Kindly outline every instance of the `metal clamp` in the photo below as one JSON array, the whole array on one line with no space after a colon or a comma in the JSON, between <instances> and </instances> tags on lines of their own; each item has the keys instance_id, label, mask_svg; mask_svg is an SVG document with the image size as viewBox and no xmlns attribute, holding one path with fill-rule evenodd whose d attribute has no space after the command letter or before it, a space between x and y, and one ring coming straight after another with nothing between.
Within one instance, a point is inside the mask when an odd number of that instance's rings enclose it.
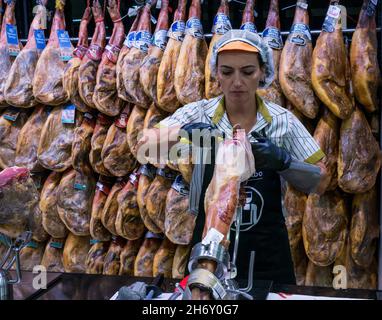
<instances>
[{"instance_id":1,"label":"metal clamp","mask_svg":"<svg viewBox=\"0 0 382 320\"><path fill-rule=\"evenodd\" d=\"M212 295L215 300L223 300L229 297L226 290L220 282L218 278L211 272L205 269L198 268L198 269L193 270L189 277L187 285L183 296L183 300L189 300L193 297L191 291L192 287L201 287L211 292Z\"/></svg>"},{"instance_id":2,"label":"metal clamp","mask_svg":"<svg viewBox=\"0 0 382 320\"><path fill-rule=\"evenodd\" d=\"M198 268L199 262L201 260L211 260L217 263L217 266L214 275L220 279L225 277L228 271L229 261L229 254L227 250L221 245L215 242L210 242L209 244L197 243L193 248L191 252L188 268L190 273L194 270Z\"/></svg>"}]
</instances>

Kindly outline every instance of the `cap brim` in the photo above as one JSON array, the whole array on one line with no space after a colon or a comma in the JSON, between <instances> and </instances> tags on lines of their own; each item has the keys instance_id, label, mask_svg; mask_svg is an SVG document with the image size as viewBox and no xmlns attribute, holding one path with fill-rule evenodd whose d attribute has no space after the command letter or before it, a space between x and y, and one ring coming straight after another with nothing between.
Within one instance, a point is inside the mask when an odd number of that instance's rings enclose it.
<instances>
[{"instance_id":1,"label":"cap brim","mask_svg":"<svg viewBox=\"0 0 382 320\"><path fill-rule=\"evenodd\" d=\"M218 49L218 53L226 51L242 51L246 52L259 53L259 51L256 47L249 44L245 42L237 40L236 40L226 44L220 48Z\"/></svg>"}]
</instances>

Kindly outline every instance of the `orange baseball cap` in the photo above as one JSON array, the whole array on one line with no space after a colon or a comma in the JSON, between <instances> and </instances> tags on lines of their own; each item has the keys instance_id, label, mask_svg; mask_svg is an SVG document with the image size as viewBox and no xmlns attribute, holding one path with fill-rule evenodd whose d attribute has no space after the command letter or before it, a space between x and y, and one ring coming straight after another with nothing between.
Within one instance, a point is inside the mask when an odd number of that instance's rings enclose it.
<instances>
[{"instance_id":1,"label":"orange baseball cap","mask_svg":"<svg viewBox=\"0 0 382 320\"><path fill-rule=\"evenodd\" d=\"M238 40L233 41L229 42L218 49L218 53L225 51L244 51L248 52L259 53L259 51L256 47L249 44L245 42Z\"/></svg>"}]
</instances>

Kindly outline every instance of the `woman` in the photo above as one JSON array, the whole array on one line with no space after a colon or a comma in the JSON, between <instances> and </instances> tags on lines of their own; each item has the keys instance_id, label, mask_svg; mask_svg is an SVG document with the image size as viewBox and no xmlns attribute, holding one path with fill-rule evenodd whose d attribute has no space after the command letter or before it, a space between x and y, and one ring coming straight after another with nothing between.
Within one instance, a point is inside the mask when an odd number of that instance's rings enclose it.
<instances>
[{"instance_id":1,"label":"woman","mask_svg":"<svg viewBox=\"0 0 382 320\"><path fill-rule=\"evenodd\" d=\"M247 132L247 136L251 143L257 172L247 181L245 186L246 202L243 208L237 264L238 279L247 279L250 251L254 250L256 254L254 273L254 279L270 280L286 284L295 284L295 279L286 226L282 212L281 201L280 175L291 184L307 193L312 191L321 192L327 185L328 179L319 160L325 156L313 138L295 116L287 110L273 103L261 99L256 93L257 88L266 88L273 80L273 63L271 51L265 42L256 33L240 30L230 30L215 45L211 61L211 68L216 74L223 92L222 96L189 104L179 109L172 115L160 122L159 127L164 129L152 129L145 132L140 144L145 147L177 142L182 129L188 133L191 141L195 134L196 129L202 130L216 128L223 132L226 137L232 137L232 127L237 124ZM203 205L204 193L212 177L213 165L208 165L205 170L197 225L194 232L194 242L200 242L205 217ZM230 250L235 246L232 235ZM235 230L235 223L230 229Z\"/></svg>"}]
</instances>

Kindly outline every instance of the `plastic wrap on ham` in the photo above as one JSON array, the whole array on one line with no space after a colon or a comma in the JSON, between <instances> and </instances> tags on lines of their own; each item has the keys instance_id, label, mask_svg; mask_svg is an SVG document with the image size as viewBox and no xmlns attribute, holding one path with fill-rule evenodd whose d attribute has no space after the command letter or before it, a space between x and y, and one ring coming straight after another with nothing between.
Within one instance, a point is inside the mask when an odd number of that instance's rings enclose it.
<instances>
[{"instance_id":1,"label":"plastic wrap on ham","mask_svg":"<svg viewBox=\"0 0 382 320\"><path fill-rule=\"evenodd\" d=\"M102 114L99 114L96 121L96 125L94 129L93 134L91 138L91 149L89 154L89 158L91 166L92 166L93 170L101 175L107 176L111 176L111 174L105 167L101 155L102 150L107 134L108 130L112 123L112 119L107 117Z\"/></svg>"},{"instance_id":2,"label":"plastic wrap on ham","mask_svg":"<svg viewBox=\"0 0 382 320\"><path fill-rule=\"evenodd\" d=\"M155 277L161 274L166 278L172 278L172 269L175 252L176 248L176 244L172 243L169 239L165 238L162 242L154 257L153 264L153 276Z\"/></svg>"},{"instance_id":3,"label":"plastic wrap on ham","mask_svg":"<svg viewBox=\"0 0 382 320\"><path fill-rule=\"evenodd\" d=\"M133 276L134 274L134 266L135 260L143 241L143 238L135 240L129 240L126 244L122 250L120 257L120 266L119 275L126 275Z\"/></svg>"},{"instance_id":4,"label":"plastic wrap on ham","mask_svg":"<svg viewBox=\"0 0 382 320\"><path fill-rule=\"evenodd\" d=\"M129 240L136 240L142 237L144 233L145 229L144 224L140 215L139 208L137 202L137 193L139 178L138 172L133 172L129 177L128 181L122 190L118 194L117 200L118 204L118 210L115 222L115 225L117 234Z\"/></svg>"},{"instance_id":5,"label":"plastic wrap on ham","mask_svg":"<svg viewBox=\"0 0 382 320\"><path fill-rule=\"evenodd\" d=\"M192 239L193 232L196 220L196 216L188 211L189 203L189 187L182 178L181 176L178 176L167 194L165 212L165 233L167 238L175 244L184 245L189 244Z\"/></svg>"},{"instance_id":6,"label":"plastic wrap on ham","mask_svg":"<svg viewBox=\"0 0 382 320\"><path fill-rule=\"evenodd\" d=\"M102 222L102 215L104 207L111 189L112 184L111 179L107 179L105 176L101 176L98 181L96 185L95 195L94 195L91 214L90 227L90 233L93 238L100 241L108 241L111 239L111 235L109 231L105 228Z\"/></svg>"},{"instance_id":7,"label":"plastic wrap on ham","mask_svg":"<svg viewBox=\"0 0 382 320\"><path fill-rule=\"evenodd\" d=\"M34 18L30 26L27 43L17 56L14 61L7 76L4 88L4 95L7 103L14 106L27 108L32 107L37 104L33 94L33 89L32 84L37 63L41 50L37 46L35 37L36 33L44 36L44 22L46 11L45 6L48 0L43 0L37 7Z\"/></svg>"},{"instance_id":8,"label":"plastic wrap on ham","mask_svg":"<svg viewBox=\"0 0 382 320\"><path fill-rule=\"evenodd\" d=\"M16 46L11 50L7 42L6 25L16 25L15 10L16 0L7 1L7 6L4 14L0 36L0 62L1 60L0 69L0 108L9 106L6 102L4 92L6 81L8 79L11 67L15 59L15 55L18 53L16 52L22 49L22 46L20 40ZM10 54L12 51L12 55Z\"/></svg>"},{"instance_id":9,"label":"plastic wrap on ham","mask_svg":"<svg viewBox=\"0 0 382 320\"><path fill-rule=\"evenodd\" d=\"M15 165L21 167L25 167L32 172L40 172L45 170L39 162L38 163L37 151L43 127L48 117L49 113L49 108L38 104L20 131L18 135L15 154Z\"/></svg>"},{"instance_id":10,"label":"plastic wrap on ham","mask_svg":"<svg viewBox=\"0 0 382 320\"><path fill-rule=\"evenodd\" d=\"M119 237L113 237L113 238L104 259L103 274L108 275L117 275L119 274L120 266L120 257L121 253L126 241L123 238Z\"/></svg>"},{"instance_id":11,"label":"plastic wrap on ham","mask_svg":"<svg viewBox=\"0 0 382 320\"><path fill-rule=\"evenodd\" d=\"M134 276L141 277L153 277L153 262L155 255L159 248L163 240L159 237L153 237L147 238L147 235L144 241L140 248L134 263Z\"/></svg>"},{"instance_id":12,"label":"plastic wrap on ham","mask_svg":"<svg viewBox=\"0 0 382 320\"><path fill-rule=\"evenodd\" d=\"M76 111L75 116L74 123L63 123L63 119L66 107L61 106L59 107L55 107L51 112L43 127L37 153L40 164L47 169L59 172L63 172L71 166L71 160L72 146L75 128L82 122L82 114Z\"/></svg>"},{"instance_id":13,"label":"plastic wrap on ham","mask_svg":"<svg viewBox=\"0 0 382 320\"><path fill-rule=\"evenodd\" d=\"M61 173L53 172L48 176L45 182L42 189L40 198L39 207L42 213L42 224L44 228L52 237L57 238L64 238L67 234L67 229L65 225L62 221L60 217L57 209L58 191L58 187L60 183L62 175Z\"/></svg>"},{"instance_id":14,"label":"plastic wrap on ham","mask_svg":"<svg viewBox=\"0 0 382 320\"><path fill-rule=\"evenodd\" d=\"M30 214L34 212L35 208L38 204L39 194L34 182L30 176L29 172L26 168L10 167L0 172L0 192L1 196L0 201L0 232L12 238L16 237L20 234L28 229L28 221Z\"/></svg>"},{"instance_id":15,"label":"plastic wrap on ham","mask_svg":"<svg viewBox=\"0 0 382 320\"><path fill-rule=\"evenodd\" d=\"M22 128L26 122L28 118L28 112L23 109L17 109L13 107L8 107L3 113L0 118L0 168L4 169L5 168L15 166L15 158L16 148L18 137Z\"/></svg>"},{"instance_id":16,"label":"plastic wrap on ham","mask_svg":"<svg viewBox=\"0 0 382 320\"><path fill-rule=\"evenodd\" d=\"M69 233L66 239L63 254L63 263L65 272L76 273L86 273L86 259L88 252L90 248L90 237L86 236L77 236L71 233Z\"/></svg>"},{"instance_id":17,"label":"plastic wrap on ham","mask_svg":"<svg viewBox=\"0 0 382 320\"><path fill-rule=\"evenodd\" d=\"M110 244L108 241L104 242L96 240L90 240L91 243L93 243L87 255L85 265L86 263L86 273L91 274L101 274L103 273L103 269L104 261L106 254L108 251Z\"/></svg>"},{"instance_id":18,"label":"plastic wrap on ham","mask_svg":"<svg viewBox=\"0 0 382 320\"><path fill-rule=\"evenodd\" d=\"M59 215L61 219L69 230L74 234L78 236L85 236L90 235L90 217L96 181L93 176L86 176L74 170L69 170L63 175L58 188L58 194L57 207Z\"/></svg>"},{"instance_id":19,"label":"plastic wrap on ham","mask_svg":"<svg viewBox=\"0 0 382 320\"><path fill-rule=\"evenodd\" d=\"M69 39L63 40L63 36L65 33L65 23L64 10L65 0L58 0L56 3L56 9L52 24L51 32L48 43L37 62L33 82L33 94L35 97L36 101L43 104L56 106L64 103L68 101L69 97L64 89L62 80L67 61L67 60L71 58L73 47ZM60 41L62 41L62 46L60 45Z\"/></svg>"},{"instance_id":20,"label":"plastic wrap on ham","mask_svg":"<svg viewBox=\"0 0 382 320\"><path fill-rule=\"evenodd\" d=\"M41 261L41 265L45 267L48 272L64 272L63 259L63 253L65 242L66 239L64 238L59 239L55 238L51 238L48 242L45 248L44 254Z\"/></svg>"},{"instance_id":21,"label":"plastic wrap on ham","mask_svg":"<svg viewBox=\"0 0 382 320\"><path fill-rule=\"evenodd\" d=\"M180 279L184 278L187 264L188 262L189 254L191 250L191 246L189 245L179 245L176 247L172 268L172 278L176 279Z\"/></svg>"}]
</instances>

